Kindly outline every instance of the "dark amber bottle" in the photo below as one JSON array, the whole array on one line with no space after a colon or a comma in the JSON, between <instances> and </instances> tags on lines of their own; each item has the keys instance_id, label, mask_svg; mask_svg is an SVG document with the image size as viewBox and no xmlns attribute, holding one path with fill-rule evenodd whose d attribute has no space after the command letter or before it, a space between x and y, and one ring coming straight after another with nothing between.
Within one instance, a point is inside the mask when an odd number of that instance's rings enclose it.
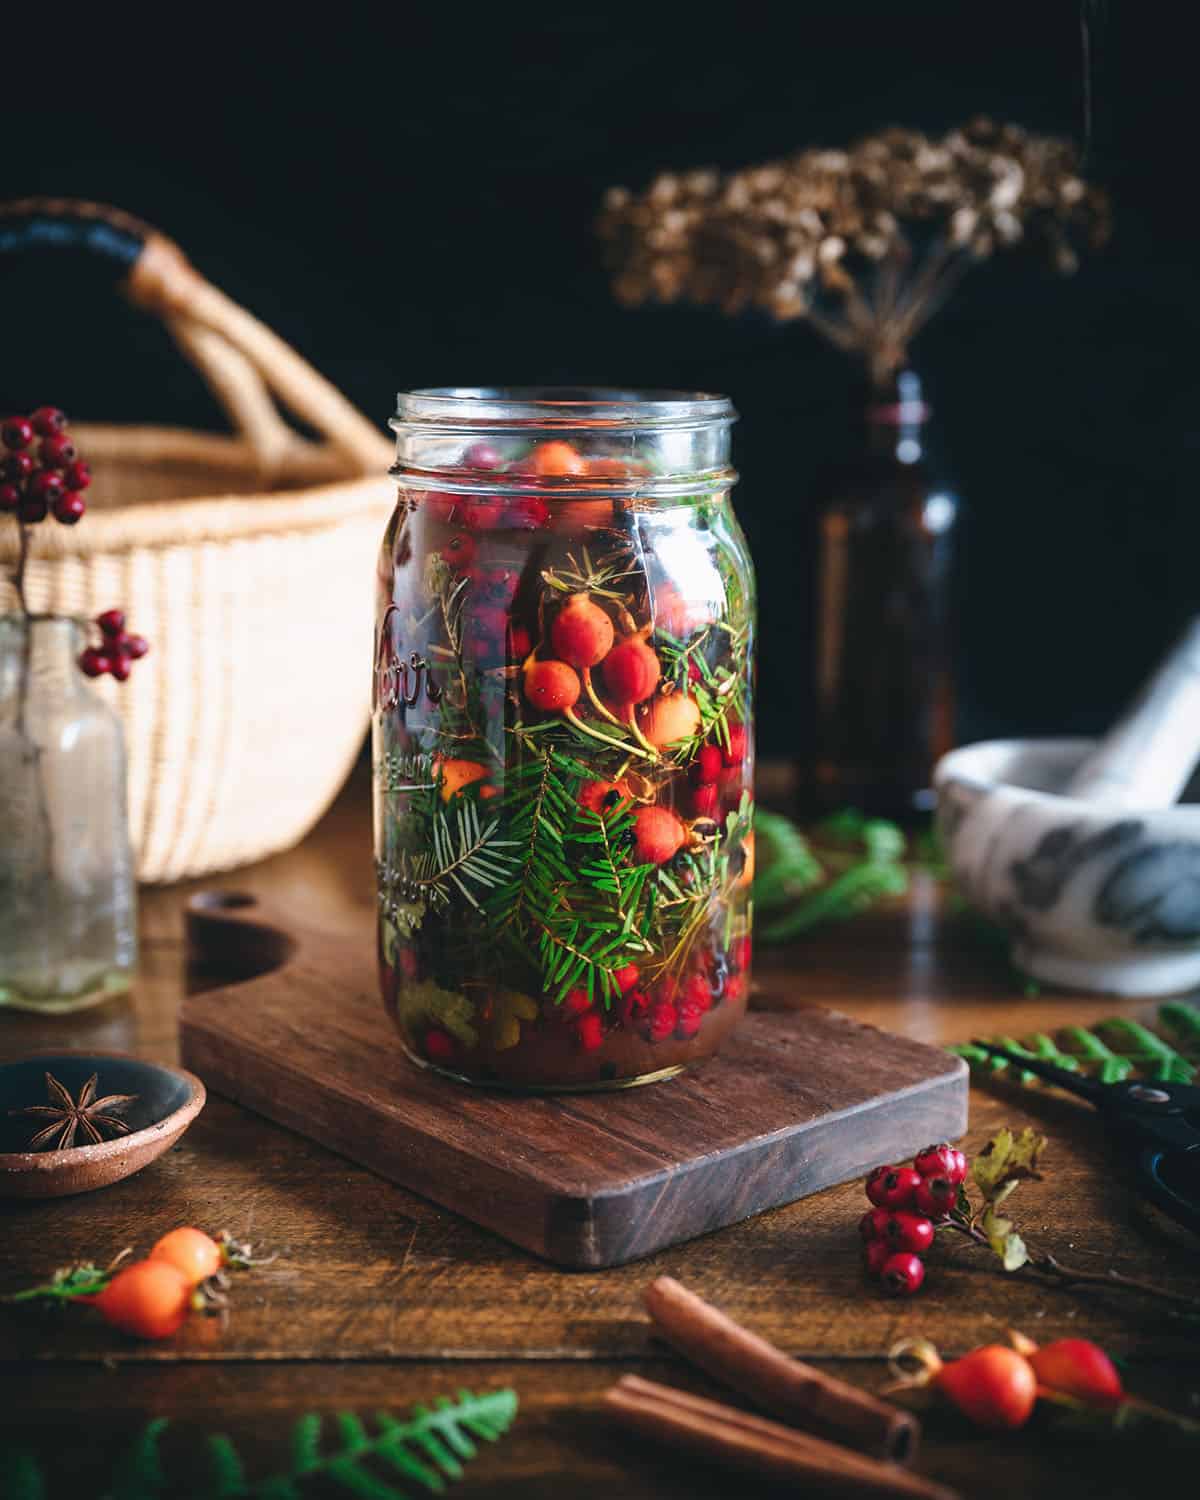
<instances>
[{"instance_id":1,"label":"dark amber bottle","mask_svg":"<svg viewBox=\"0 0 1200 1500\"><path fill-rule=\"evenodd\" d=\"M928 413L917 374L906 370L867 397L861 450L855 459L827 475L819 513L814 748L803 783L808 812L851 807L900 820L912 818L932 807L931 774L934 763L953 743L954 706L951 568L959 501L933 474L926 450Z\"/></svg>"}]
</instances>

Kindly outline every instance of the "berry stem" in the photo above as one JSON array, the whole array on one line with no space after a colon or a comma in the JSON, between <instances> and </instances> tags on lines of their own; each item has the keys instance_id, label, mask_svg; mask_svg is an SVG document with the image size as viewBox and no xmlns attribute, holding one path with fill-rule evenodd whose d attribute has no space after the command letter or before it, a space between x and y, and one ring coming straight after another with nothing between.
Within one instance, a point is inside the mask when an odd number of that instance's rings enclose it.
<instances>
[{"instance_id":1,"label":"berry stem","mask_svg":"<svg viewBox=\"0 0 1200 1500\"><path fill-rule=\"evenodd\" d=\"M1126 1276L1112 1269L1104 1272L1094 1272L1065 1267L1049 1252L1032 1254L1023 1268L1053 1279L1064 1288L1073 1284L1098 1286L1111 1289L1120 1289L1166 1302L1194 1315L1200 1315L1200 1300L1150 1283ZM990 1249L990 1244L985 1234L976 1225L969 1225L952 1218L943 1226L955 1230L977 1245Z\"/></svg>"},{"instance_id":2,"label":"berry stem","mask_svg":"<svg viewBox=\"0 0 1200 1500\"><path fill-rule=\"evenodd\" d=\"M19 540L18 560L12 580L22 614L28 619L30 612L28 606L24 583L31 536L31 527L19 522L18 526Z\"/></svg>"},{"instance_id":3,"label":"berry stem","mask_svg":"<svg viewBox=\"0 0 1200 1500\"><path fill-rule=\"evenodd\" d=\"M613 724L619 726L621 721L603 704L595 690L592 679L591 668L585 668L580 671L585 691L592 705L599 714Z\"/></svg>"},{"instance_id":4,"label":"berry stem","mask_svg":"<svg viewBox=\"0 0 1200 1500\"><path fill-rule=\"evenodd\" d=\"M108 1271L97 1272L97 1279L81 1284L68 1282L43 1284L0 1297L0 1302L13 1304L39 1300L68 1301L84 1301L89 1300L104 1290L110 1282L112 1273Z\"/></svg>"},{"instance_id":5,"label":"berry stem","mask_svg":"<svg viewBox=\"0 0 1200 1500\"><path fill-rule=\"evenodd\" d=\"M44 829L47 873L52 873L54 865L54 833L46 788L43 780L41 764L42 747L31 737L28 725L29 699L32 676L33 634L34 617L29 607L25 586L25 578L33 527L18 521L18 557L12 580L24 626L24 636L22 641L16 728L18 737L26 747L25 753L33 766L33 776L36 787L36 806L39 819Z\"/></svg>"},{"instance_id":6,"label":"berry stem","mask_svg":"<svg viewBox=\"0 0 1200 1500\"><path fill-rule=\"evenodd\" d=\"M593 728L577 717L572 708L562 710L563 718L575 728L587 735L629 753L653 760L658 760L657 754L652 751L648 753L634 748L624 741L618 740Z\"/></svg>"},{"instance_id":7,"label":"berry stem","mask_svg":"<svg viewBox=\"0 0 1200 1500\"><path fill-rule=\"evenodd\" d=\"M657 761L659 757L658 751L645 737L638 726L636 720L636 709L634 705L628 705L628 717L624 722L625 726L629 729L639 744L643 746L653 760Z\"/></svg>"}]
</instances>

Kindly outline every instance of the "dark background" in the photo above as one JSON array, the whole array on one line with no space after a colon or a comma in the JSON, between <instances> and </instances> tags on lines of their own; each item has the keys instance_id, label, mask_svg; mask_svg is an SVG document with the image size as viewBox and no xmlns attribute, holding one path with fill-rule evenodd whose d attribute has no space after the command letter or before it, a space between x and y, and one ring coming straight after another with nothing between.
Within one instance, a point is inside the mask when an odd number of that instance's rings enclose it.
<instances>
[{"instance_id":1,"label":"dark background","mask_svg":"<svg viewBox=\"0 0 1200 1500\"><path fill-rule=\"evenodd\" d=\"M118 28L109 9L93 30L65 30L7 64L5 195L60 193L107 200L150 220L180 242L203 272L283 334L382 425L398 388L435 384L597 382L728 391L740 409L738 507L757 559L762 593L761 747L781 755L804 739L810 639L810 484L849 436L855 370L807 329L681 307L623 311L613 304L591 225L607 184L641 185L659 169L707 163L736 166L898 122L938 132L980 111L1080 139L1084 116L1079 7L1070 0L1031 4L800 4L762 9L510 10L484 18L447 6L444 19L367 6L222 17L159 13L154 29ZM1116 238L1062 281L1018 253L976 270L914 349L935 410L935 446L964 501L961 737L1100 728L1194 606L1200 452L1195 354L1200 323L1192 218L1194 159L1186 44L1165 8L1100 2L1091 169L1115 197ZM95 273L52 260L1 266L5 336L0 401L15 410L53 399L81 418L221 426L208 394L151 321L128 310Z\"/></svg>"}]
</instances>

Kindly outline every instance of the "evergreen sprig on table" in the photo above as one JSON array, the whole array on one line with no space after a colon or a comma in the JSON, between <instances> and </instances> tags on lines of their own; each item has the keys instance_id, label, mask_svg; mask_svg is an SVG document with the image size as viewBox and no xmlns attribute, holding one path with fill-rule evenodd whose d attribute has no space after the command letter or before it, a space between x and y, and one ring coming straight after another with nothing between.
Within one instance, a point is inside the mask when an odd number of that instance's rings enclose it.
<instances>
[{"instance_id":1,"label":"evergreen sprig on table","mask_svg":"<svg viewBox=\"0 0 1200 1500\"><path fill-rule=\"evenodd\" d=\"M496 1442L511 1426L518 1408L517 1395L509 1388L477 1395L463 1389L454 1400L439 1398L430 1406L416 1405L405 1422L377 1411L371 1429L350 1411L335 1414L333 1435L327 1439L323 1419L314 1412L301 1417L291 1431L288 1467L273 1475L250 1480L235 1446L221 1434L207 1438L208 1477L191 1485L165 1472L160 1449L166 1419L151 1420L119 1461L104 1492L108 1500L161 1500L184 1495L193 1500L299 1500L333 1486L370 1500L404 1500L418 1492L442 1493L447 1481L462 1478L465 1464L478 1455L478 1442ZM0 1491L7 1500L51 1500L47 1477L39 1462L25 1451L7 1450L0 1454ZM403 1489L393 1480L393 1473L406 1483Z\"/></svg>"}]
</instances>

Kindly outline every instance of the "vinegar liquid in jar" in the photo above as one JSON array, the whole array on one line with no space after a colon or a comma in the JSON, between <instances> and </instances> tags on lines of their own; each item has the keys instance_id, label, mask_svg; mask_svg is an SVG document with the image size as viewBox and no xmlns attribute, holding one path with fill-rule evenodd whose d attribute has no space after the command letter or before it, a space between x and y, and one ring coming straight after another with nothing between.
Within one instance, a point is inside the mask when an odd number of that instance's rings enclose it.
<instances>
[{"instance_id":1,"label":"vinegar liquid in jar","mask_svg":"<svg viewBox=\"0 0 1200 1500\"><path fill-rule=\"evenodd\" d=\"M378 956L384 1002L413 1061L465 1082L532 1091L612 1088L661 1079L715 1052L746 1010L751 949L754 581L745 541L730 504L729 429L736 416L727 398L699 393L451 388L401 394L396 418L398 499L379 557L373 691L374 832L378 886Z\"/></svg>"}]
</instances>

